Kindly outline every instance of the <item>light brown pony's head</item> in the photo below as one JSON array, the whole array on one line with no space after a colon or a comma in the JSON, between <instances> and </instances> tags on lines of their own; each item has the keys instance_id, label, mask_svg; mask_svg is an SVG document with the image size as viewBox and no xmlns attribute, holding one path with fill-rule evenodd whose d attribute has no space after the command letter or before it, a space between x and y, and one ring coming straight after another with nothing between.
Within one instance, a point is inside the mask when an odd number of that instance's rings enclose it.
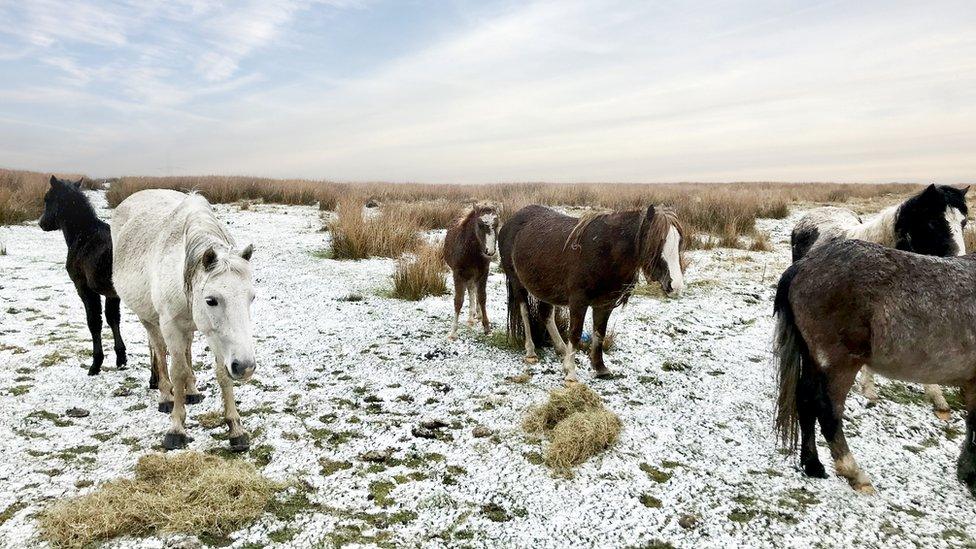
<instances>
[{"instance_id":1,"label":"light brown pony's head","mask_svg":"<svg viewBox=\"0 0 976 549\"><path fill-rule=\"evenodd\" d=\"M641 244L641 268L645 277L649 283L653 280L658 282L667 295L678 295L684 288L684 270L687 264L684 257L685 239L685 232L675 212L669 208L650 205L641 217L638 234L642 235Z\"/></svg>"},{"instance_id":2,"label":"light brown pony's head","mask_svg":"<svg viewBox=\"0 0 976 549\"><path fill-rule=\"evenodd\" d=\"M475 204L469 212L458 220L456 226L461 227L468 225L480 245L480 251L486 257L491 258L496 254L497 248L497 238L499 226L499 218L498 213L494 206L488 205L481 205Z\"/></svg>"}]
</instances>

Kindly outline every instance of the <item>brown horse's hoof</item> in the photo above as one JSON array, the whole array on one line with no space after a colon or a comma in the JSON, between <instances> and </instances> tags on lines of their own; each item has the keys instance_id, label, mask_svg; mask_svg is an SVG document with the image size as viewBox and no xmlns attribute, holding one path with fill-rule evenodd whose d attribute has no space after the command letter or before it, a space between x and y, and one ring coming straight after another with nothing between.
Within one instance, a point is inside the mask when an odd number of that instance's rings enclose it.
<instances>
[{"instance_id":1,"label":"brown horse's hoof","mask_svg":"<svg viewBox=\"0 0 976 549\"><path fill-rule=\"evenodd\" d=\"M164 413L171 413L173 410L173 401L166 401L164 402L158 402L158 411Z\"/></svg>"},{"instance_id":2,"label":"brown horse's hoof","mask_svg":"<svg viewBox=\"0 0 976 549\"><path fill-rule=\"evenodd\" d=\"M249 448L249 438L247 434L239 436L230 438L229 442L230 444L230 449L234 452L246 452Z\"/></svg>"},{"instance_id":3,"label":"brown horse's hoof","mask_svg":"<svg viewBox=\"0 0 976 549\"><path fill-rule=\"evenodd\" d=\"M935 415L941 420L947 422L951 420L951 410L935 410Z\"/></svg>"},{"instance_id":4,"label":"brown horse's hoof","mask_svg":"<svg viewBox=\"0 0 976 549\"><path fill-rule=\"evenodd\" d=\"M602 380L608 379L612 379L614 376L612 372L608 369L604 369L596 372L595 377Z\"/></svg>"},{"instance_id":5,"label":"brown horse's hoof","mask_svg":"<svg viewBox=\"0 0 976 549\"><path fill-rule=\"evenodd\" d=\"M186 448L187 444L193 440L193 439L182 433L166 433L163 440L163 447L167 450L174 450Z\"/></svg>"},{"instance_id":6,"label":"brown horse's hoof","mask_svg":"<svg viewBox=\"0 0 976 549\"><path fill-rule=\"evenodd\" d=\"M527 356L523 358L524 363L529 364L536 364L540 361L539 360L537 356Z\"/></svg>"},{"instance_id":7,"label":"brown horse's hoof","mask_svg":"<svg viewBox=\"0 0 976 549\"><path fill-rule=\"evenodd\" d=\"M197 404L201 403L204 399L204 395L199 393L195 394L185 394L185 403L190 405Z\"/></svg>"}]
</instances>

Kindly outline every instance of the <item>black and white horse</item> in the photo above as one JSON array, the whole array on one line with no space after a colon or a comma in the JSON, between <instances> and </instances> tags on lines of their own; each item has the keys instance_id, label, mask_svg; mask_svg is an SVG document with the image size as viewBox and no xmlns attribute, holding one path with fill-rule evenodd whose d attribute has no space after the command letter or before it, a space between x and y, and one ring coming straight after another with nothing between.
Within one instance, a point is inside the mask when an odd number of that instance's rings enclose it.
<instances>
[{"instance_id":1,"label":"black and white horse","mask_svg":"<svg viewBox=\"0 0 976 549\"><path fill-rule=\"evenodd\" d=\"M115 291L112 281L112 241L109 225L99 219L93 208L81 189L81 181L71 182L51 176L50 187L44 198L45 206L38 225L45 231L61 230L68 246L66 269L85 307L87 322L93 342L92 363L89 368L88 375L99 375L104 358L101 339L102 317L101 296L105 296L105 316L113 334L117 368L122 368L127 363L126 350L120 331L120 300Z\"/></svg>"},{"instance_id":2,"label":"black and white horse","mask_svg":"<svg viewBox=\"0 0 976 549\"><path fill-rule=\"evenodd\" d=\"M813 248L833 239L858 239L905 251L926 255L948 257L966 254L963 233L968 213L965 197L968 190L933 184L898 205L887 208L867 222L862 222L854 211L834 206L817 208L808 212L799 220L791 235L793 262L798 261ZM936 415L943 420L949 420L950 410L939 385L925 385L925 393L934 405ZM866 367L861 375L861 390L872 405L878 400L873 373Z\"/></svg>"}]
</instances>

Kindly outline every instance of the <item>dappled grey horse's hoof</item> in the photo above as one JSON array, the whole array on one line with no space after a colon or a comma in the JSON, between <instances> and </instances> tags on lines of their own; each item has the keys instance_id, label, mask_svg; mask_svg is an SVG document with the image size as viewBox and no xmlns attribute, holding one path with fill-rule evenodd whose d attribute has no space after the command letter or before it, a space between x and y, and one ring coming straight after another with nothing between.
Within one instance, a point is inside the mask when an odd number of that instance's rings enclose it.
<instances>
[{"instance_id":1,"label":"dappled grey horse's hoof","mask_svg":"<svg viewBox=\"0 0 976 549\"><path fill-rule=\"evenodd\" d=\"M229 441L231 450L234 452L246 452L249 448L249 436L246 434L236 437L231 437Z\"/></svg>"},{"instance_id":2,"label":"dappled grey horse's hoof","mask_svg":"<svg viewBox=\"0 0 976 549\"><path fill-rule=\"evenodd\" d=\"M189 394L185 395L185 404L197 404L201 403L204 399L204 395L199 393L195 394Z\"/></svg>"},{"instance_id":3,"label":"dappled grey horse's hoof","mask_svg":"<svg viewBox=\"0 0 976 549\"><path fill-rule=\"evenodd\" d=\"M192 438L182 433L166 433L163 440L163 447L167 450L174 450L186 448L187 444L193 440Z\"/></svg>"},{"instance_id":4,"label":"dappled grey horse's hoof","mask_svg":"<svg viewBox=\"0 0 976 549\"><path fill-rule=\"evenodd\" d=\"M164 402L158 402L158 411L164 413L171 413L173 410L173 401L166 401Z\"/></svg>"}]
</instances>

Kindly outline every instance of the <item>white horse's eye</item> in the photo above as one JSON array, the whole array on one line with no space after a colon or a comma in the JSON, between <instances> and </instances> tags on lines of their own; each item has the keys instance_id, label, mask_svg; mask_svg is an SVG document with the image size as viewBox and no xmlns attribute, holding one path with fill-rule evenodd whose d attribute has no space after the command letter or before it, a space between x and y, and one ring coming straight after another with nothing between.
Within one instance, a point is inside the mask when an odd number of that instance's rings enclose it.
<instances>
[{"instance_id":1,"label":"white horse's eye","mask_svg":"<svg viewBox=\"0 0 976 549\"><path fill-rule=\"evenodd\" d=\"M217 305L217 299L213 297L206 297L205 301L207 305L213 307Z\"/></svg>"}]
</instances>

